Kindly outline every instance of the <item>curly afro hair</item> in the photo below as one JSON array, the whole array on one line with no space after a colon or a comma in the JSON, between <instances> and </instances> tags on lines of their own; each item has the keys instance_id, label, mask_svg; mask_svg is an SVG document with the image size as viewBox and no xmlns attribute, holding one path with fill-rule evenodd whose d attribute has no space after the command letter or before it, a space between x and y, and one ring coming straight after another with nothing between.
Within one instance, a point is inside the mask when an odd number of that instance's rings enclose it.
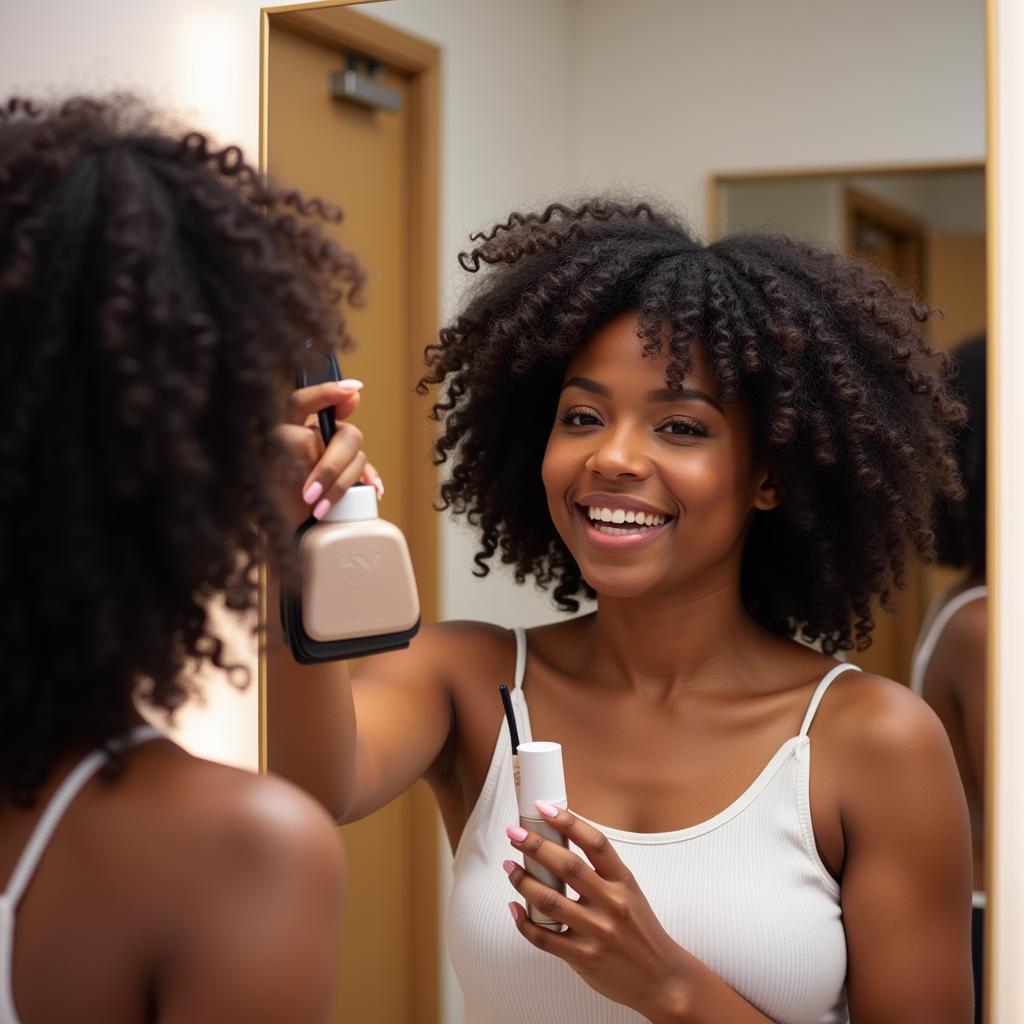
<instances>
[{"instance_id":1,"label":"curly afro hair","mask_svg":"<svg viewBox=\"0 0 1024 1024\"><path fill-rule=\"evenodd\" d=\"M328 240L315 222L341 213L266 185L234 146L217 150L202 134L169 129L130 96L41 104L15 99L0 107L0 588L6 599L0 622L0 796L28 806L61 754L76 745L104 745L130 725L135 695L171 712L192 694L187 672L208 663L244 683L245 667L227 664L208 610L213 597L240 614L258 607L258 561L265 556L286 559L290 533L271 486L271 461L284 455L274 436L282 410L282 384L293 375L307 337L344 348L348 338L336 304L340 298L358 299L362 273L355 259Z\"/></svg>"},{"instance_id":2,"label":"curly afro hair","mask_svg":"<svg viewBox=\"0 0 1024 1024\"><path fill-rule=\"evenodd\" d=\"M965 493L962 501L940 501L936 517L937 557L940 562L984 577L986 571L987 467L987 385L986 334L979 334L959 344L951 353L955 387L967 408L967 420L956 436L956 455L963 481Z\"/></svg>"},{"instance_id":3,"label":"curly afro hair","mask_svg":"<svg viewBox=\"0 0 1024 1024\"><path fill-rule=\"evenodd\" d=\"M780 236L742 235L703 245L675 217L648 204L597 199L572 207L554 203L539 213L514 213L491 231L471 236L472 249L459 255L464 270L483 273L458 316L426 351L428 370L419 387L441 386L432 415L443 422L437 442L437 462L450 462L441 505L467 517L479 531L478 576L496 553L522 583L530 575L567 611L578 610L580 596L595 597L550 521L540 469L567 362L598 328L621 312L636 311L645 353L668 355L667 387L678 387L691 366L691 345L701 344L725 401L744 400L750 405L759 447L770 452L782 495L781 508L756 513L745 546L740 586L751 617L777 633L819 643L827 653L870 645L873 597L891 609L893 589L905 586L908 557L933 555L932 509L938 495L961 495L951 433L965 412L947 386L948 360L928 347L920 327L930 312L882 275L848 259Z\"/></svg>"}]
</instances>

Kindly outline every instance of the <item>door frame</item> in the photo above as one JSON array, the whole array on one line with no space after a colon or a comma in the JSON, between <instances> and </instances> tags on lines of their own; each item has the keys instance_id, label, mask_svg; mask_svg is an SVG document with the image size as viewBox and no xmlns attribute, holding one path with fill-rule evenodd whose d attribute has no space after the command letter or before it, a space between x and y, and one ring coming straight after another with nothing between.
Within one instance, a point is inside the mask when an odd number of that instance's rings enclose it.
<instances>
[{"instance_id":1,"label":"door frame","mask_svg":"<svg viewBox=\"0 0 1024 1024\"><path fill-rule=\"evenodd\" d=\"M271 22L314 40L353 49L407 75L411 134L409 148L410 209L406 252L409 318L404 347L410 409L405 444L424 458L411 458L409 465L409 492L412 509L432 508L437 496L438 474L431 457L434 432L429 425L430 399L416 395L415 386L424 372L423 351L425 344L436 337L440 313L440 107L441 49L408 33L345 8L377 0L320 0L311 3L264 7L260 16L259 170L267 172L269 148L268 89ZM410 795L413 837L411 929L414 996L413 1024L437 1024L440 993L438 818L433 799L424 786L417 786ZM406 535L416 570L423 622L436 621L439 613L439 532L437 516L412 516ZM258 665L259 770L267 771L267 658L261 642ZM260 622L264 625L268 616L266 574L261 570Z\"/></svg>"}]
</instances>

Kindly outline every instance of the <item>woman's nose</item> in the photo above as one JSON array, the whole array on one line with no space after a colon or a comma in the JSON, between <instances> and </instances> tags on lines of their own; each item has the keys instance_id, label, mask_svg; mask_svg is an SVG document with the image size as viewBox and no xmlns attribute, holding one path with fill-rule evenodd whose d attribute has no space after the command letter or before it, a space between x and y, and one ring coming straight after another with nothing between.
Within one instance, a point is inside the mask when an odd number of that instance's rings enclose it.
<instances>
[{"instance_id":1,"label":"woman's nose","mask_svg":"<svg viewBox=\"0 0 1024 1024\"><path fill-rule=\"evenodd\" d=\"M642 480L650 474L651 468L645 449L644 438L638 437L636 431L624 428L605 432L586 462L586 467L590 472L612 479L624 476L631 476Z\"/></svg>"}]
</instances>

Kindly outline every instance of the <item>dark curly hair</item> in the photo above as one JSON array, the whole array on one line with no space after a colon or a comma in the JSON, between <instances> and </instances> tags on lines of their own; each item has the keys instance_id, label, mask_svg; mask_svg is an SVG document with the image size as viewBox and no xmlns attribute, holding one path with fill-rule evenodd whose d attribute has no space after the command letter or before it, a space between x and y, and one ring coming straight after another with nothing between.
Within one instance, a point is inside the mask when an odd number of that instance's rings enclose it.
<instances>
[{"instance_id":1,"label":"dark curly hair","mask_svg":"<svg viewBox=\"0 0 1024 1024\"><path fill-rule=\"evenodd\" d=\"M428 370L419 387L441 386L433 415L443 423L437 443L438 463L451 462L441 502L479 529L478 576L497 552L521 583L530 575L543 588L554 585L554 598L564 611L578 610L578 596L595 597L550 521L540 469L567 362L603 324L622 312L636 310L646 354L668 350L667 386L677 387L691 366L691 344L701 344L725 400L749 402L759 445L770 451L783 498L780 509L756 513L745 547L741 583L744 602L753 618L779 634L819 641L826 652L869 646L874 595L891 609L893 589L905 586L909 548L927 558L933 554L932 508L937 495L961 494L950 430L965 414L946 384L947 359L929 348L920 329L930 312L882 275L844 257L779 236L740 235L703 245L674 216L649 206L599 198L573 207L553 203L540 213L514 214L487 233L472 235L473 248L459 256L464 270L485 273L455 320L426 351Z\"/></svg>"},{"instance_id":2,"label":"dark curly hair","mask_svg":"<svg viewBox=\"0 0 1024 1024\"><path fill-rule=\"evenodd\" d=\"M940 562L984 576L986 571L987 468L987 438L986 335L982 333L959 344L951 353L954 376L953 385L967 408L967 419L956 436L956 455L966 493L961 501L940 501L936 517L937 557Z\"/></svg>"},{"instance_id":3,"label":"dark curly hair","mask_svg":"<svg viewBox=\"0 0 1024 1024\"><path fill-rule=\"evenodd\" d=\"M268 186L233 146L217 150L201 133L172 130L130 96L41 104L15 98L0 108L0 590L6 597L0 624L0 796L28 806L61 754L78 744L105 745L131 723L135 696L171 712L191 695L188 672L208 663L244 683L246 668L228 664L207 608L215 597L240 614L257 608L259 559L286 556L290 532L271 486L270 461L283 455L274 433L281 417L283 382L293 375L305 338L344 347L348 340L336 300L357 297L362 275L357 262L322 234L315 219L340 219L340 212Z\"/></svg>"}]
</instances>

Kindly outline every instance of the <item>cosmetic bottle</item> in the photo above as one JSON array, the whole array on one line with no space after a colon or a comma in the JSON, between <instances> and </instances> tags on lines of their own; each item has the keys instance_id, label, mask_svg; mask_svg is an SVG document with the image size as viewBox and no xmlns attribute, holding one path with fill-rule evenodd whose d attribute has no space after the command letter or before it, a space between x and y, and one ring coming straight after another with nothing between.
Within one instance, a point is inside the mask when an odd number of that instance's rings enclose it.
<instances>
[{"instance_id":1,"label":"cosmetic bottle","mask_svg":"<svg viewBox=\"0 0 1024 1024\"><path fill-rule=\"evenodd\" d=\"M568 840L542 817L536 807L538 799L563 809L567 808L561 744L553 742L538 741L519 743L516 755L519 779L517 789L520 826L564 848L568 847ZM528 856L524 855L524 867L529 875L565 896L566 884L546 868ZM550 930L561 931L564 926L528 904L528 915L531 921Z\"/></svg>"},{"instance_id":2,"label":"cosmetic bottle","mask_svg":"<svg viewBox=\"0 0 1024 1024\"><path fill-rule=\"evenodd\" d=\"M406 647L419 628L420 604L407 542L397 526L378 517L378 501L375 487L361 483L350 487L319 521L311 517L299 529L296 537L300 583L297 594L281 589L281 616L284 633L296 660L305 664L359 657ZM300 386L341 379L340 368L332 355L315 362L315 372L305 368L299 379ZM326 410L318 416L326 444L334 433L333 410Z\"/></svg>"}]
</instances>

